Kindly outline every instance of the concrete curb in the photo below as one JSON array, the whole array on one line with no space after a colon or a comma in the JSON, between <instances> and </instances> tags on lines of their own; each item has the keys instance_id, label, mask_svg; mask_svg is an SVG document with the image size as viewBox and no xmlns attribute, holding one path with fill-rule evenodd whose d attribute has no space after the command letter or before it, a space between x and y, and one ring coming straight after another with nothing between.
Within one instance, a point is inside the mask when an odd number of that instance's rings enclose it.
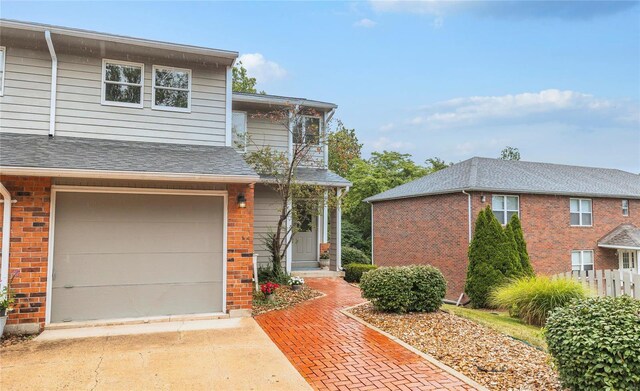
<instances>
[{"instance_id":1,"label":"concrete curb","mask_svg":"<svg viewBox=\"0 0 640 391\"><path fill-rule=\"evenodd\" d=\"M454 369L446 365L435 358L419 350L396 337L356 316L349 312L351 310L369 303L365 302L339 310L342 314L375 331L385 336L400 345L423 358L439 368L452 375L469 385L481 391L490 391L489 389Z\"/></svg>"}]
</instances>

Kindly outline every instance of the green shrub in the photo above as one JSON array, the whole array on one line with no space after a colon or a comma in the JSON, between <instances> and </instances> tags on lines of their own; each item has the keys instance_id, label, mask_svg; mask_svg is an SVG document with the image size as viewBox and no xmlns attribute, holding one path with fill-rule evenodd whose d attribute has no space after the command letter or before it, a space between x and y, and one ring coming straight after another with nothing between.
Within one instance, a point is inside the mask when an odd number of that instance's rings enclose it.
<instances>
[{"instance_id":1,"label":"green shrub","mask_svg":"<svg viewBox=\"0 0 640 391\"><path fill-rule=\"evenodd\" d=\"M401 313L413 311L430 312L436 311L441 306L446 290L446 282L441 272L432 266L414 265L415 266L392 267L381 268L367 273L362 277L361 286L363 297L369 299L377 310L388 312L396 312Z\"/></svg>"},{"instance_id":2,"label":"green shrub","mask_svg":"<svg viewBox=\"0 0 640 391\"><path fill-rule=\"evenodd\" d=\"M509 229L511 229L513 233L516 245L516 249L518 253L518 257L520 262L522 275L525 277L531 277L535 275L534 271L532 267L528 253L527 247L522 228L520 220L517 214L514 214L510 220L508 224Z\"/></svg>"},{"instance_id":3,"label":"green shrub","mask_svg":"<svg viewBox=\"0 0 640 391\"><path fill-rule=\"evenodd\" d=\"M516 316L529 324L543 326L550 311L566 305L575 299L583 299L588 295L588 291L579 282L567 279L554 279L542 277L524 277L513 281L494 290L490 295L490 303L494 306L509 310L511 314Z\"/></svg>"},{"instance_id":4,"label":"green shrub","mask_svg":"<svg viewBox=\"0 0 640 391\"><path fill-rule=\"evenodd\" d=\"M343 267L353 263L364 264L371 264L371 260L365 253L358 249L349 247L342 246L342 254L341 258Z\"/></svg>"},{"instance_id":5,"label":"green shrub","mask_svg":"<svg viewBox=\"0 0 640 391\"><path fill-rule=\"evenodd\" d=\"M361 281L361 278L365 272L377 269L377 266L373 265L369 265L353 263L345 267L345 280L348 282L353 282L357 283Z\"/></svg>"},{"instance_id":6,"label":"green shrub","mask_svg":"<svg viewBox=\"0 0 640 391\"><path fill-rule=\"evenodd\" d=\"M574 390L640 390L640 302L627 296L617 298L603 297L590 298L577 301L568 306L558 308L551 313L546 323L545 336L549 350L557 367L561 382L564 387Z\"/></svg>"},{"instance_id":7,"label":"green shrub","mask_svg":"<svg viewBox=\"0 0 640 391\"><path fill-rule=\"evenodd\" d=\"M361 228L345 219L343 219L341 227L342 237L342 245L345 247L349 247L358 249L365 253L365 254L370 255L371 251L370 246L370 241L367 237L367 234L361 230Z\"/></svg>"}]
</instances>

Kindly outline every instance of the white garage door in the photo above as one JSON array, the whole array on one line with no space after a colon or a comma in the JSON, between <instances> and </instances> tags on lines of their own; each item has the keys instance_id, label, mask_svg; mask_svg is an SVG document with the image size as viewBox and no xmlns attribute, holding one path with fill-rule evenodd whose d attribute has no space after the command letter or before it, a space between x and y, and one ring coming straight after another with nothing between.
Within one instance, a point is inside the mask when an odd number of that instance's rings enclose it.
<instances>
[{"instance_id":1,"label":"white garage door","mask_svg":"<svg viewBox=\"0 0 640 391\"><path fill-rule=\"evenodd\" d=\"M52 285L51 323L60 322L218 312L222 312L224 199L220 196L57 192L55 208L54 249Z\"/></svg>"}]
</instances>

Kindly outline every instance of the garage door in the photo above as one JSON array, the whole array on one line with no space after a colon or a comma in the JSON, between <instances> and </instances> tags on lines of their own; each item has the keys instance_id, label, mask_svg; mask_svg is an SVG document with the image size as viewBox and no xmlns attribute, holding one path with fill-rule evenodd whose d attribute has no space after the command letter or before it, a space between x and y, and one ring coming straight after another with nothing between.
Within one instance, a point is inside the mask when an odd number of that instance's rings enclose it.
<instances>
[{"instance_id":1,"label":"garage door","mask_svg":"<svg viewBox=\"0 0 640 391\"><path fill-rule=\"evenodd\" d=\"M82 193L56 192L51 322L60 322L218 312L222 312L223 274L223 196Z\"/></svg>"}]
</instances>

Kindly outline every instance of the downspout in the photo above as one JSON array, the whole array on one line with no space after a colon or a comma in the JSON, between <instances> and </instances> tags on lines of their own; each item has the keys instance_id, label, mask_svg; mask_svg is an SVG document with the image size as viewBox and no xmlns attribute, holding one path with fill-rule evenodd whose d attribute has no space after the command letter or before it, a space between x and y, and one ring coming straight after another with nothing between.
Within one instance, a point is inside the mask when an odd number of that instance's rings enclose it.
<instances>
[{"instance_id":1,"label":"downspout","mask_svg":"<svg viewBox=\"0 0 640 391\"><path fill-rule=\"evenodd\" d=\"M8 285L8 275L10 246L11 226L11 204L17 201L11 199L11 195L4 185L0 181L0 193L3 198L0 202L4 203L3 210L2 250L0 268L0 290Z\"/></svg>"},{"instance_id":2,"label":"downspout","mask_svg":"<svg viewBox=\"0 0 640 391\"><path fill-rule=\"evenodd\" d=\"M372 265L375 265L374 256L374 210L373 212L374 203L370 203L371 223L371 261Z\"/></svg>"},{"instance_id":3,"label":"downspout","mask_svg":"<svg viewBox=\"0 0 640 391\"><path fill-rule=\"evenodd\" d=\"M50 110L49 137L54 137L55 133L56 107L57 91L57 66L58 62L57 58L51 37L51 33L48 29L45 33L45 37L52 61L51 85Z\"/></svg>"},{"instance_id":4,"label":"downspout","mask_svg":"<svg viewBox=\"0 0 640 391\"><path fill-rule=\"evenodd\" d=\"M468 197L468 240L470 244L472 240L472 210L471 195L464 190L462 190L462 193L467 195Z\"/></svg>"}]
</instances>

